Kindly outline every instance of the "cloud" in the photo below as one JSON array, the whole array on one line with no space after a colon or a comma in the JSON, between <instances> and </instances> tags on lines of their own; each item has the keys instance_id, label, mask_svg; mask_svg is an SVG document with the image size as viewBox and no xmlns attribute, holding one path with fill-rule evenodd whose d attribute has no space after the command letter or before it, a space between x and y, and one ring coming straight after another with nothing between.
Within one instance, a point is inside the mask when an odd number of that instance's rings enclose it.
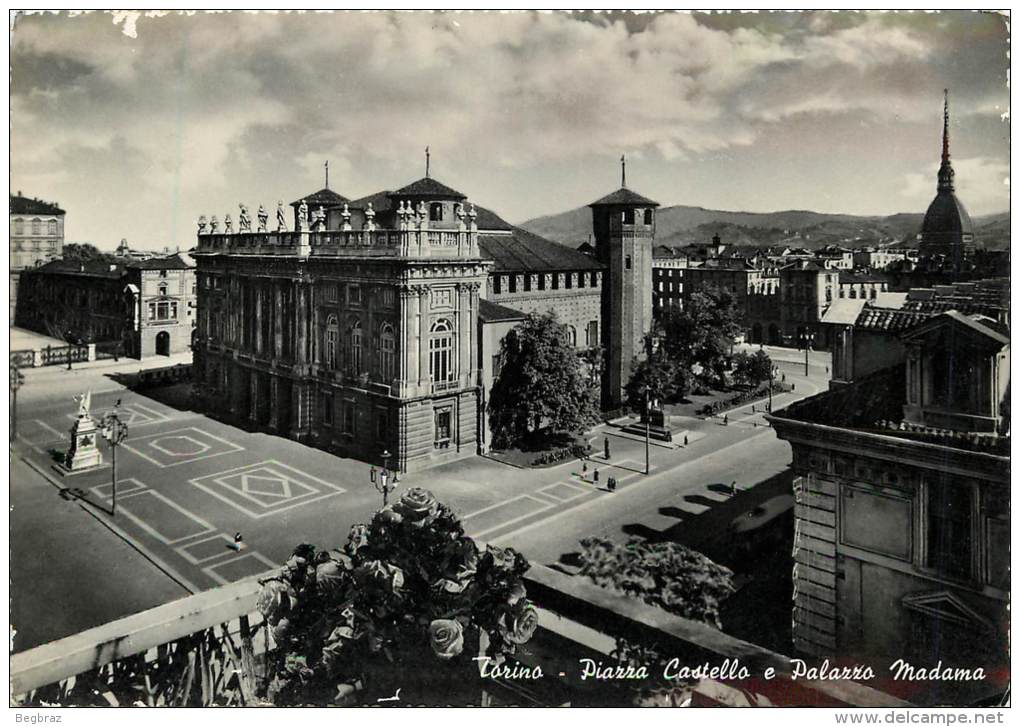
<instances>
[{"instance_id":1,"label":"cloud","mask_svg":"<svg viewBox=\"0 0 1020 727\"><path fill-rule=\"evenodd\" d=\"M956 193L971 214L978 215L1000 212L1009 208L1010 195L1009 178L1009 163L1003 160L981 157L952 160ZM937 174L939 163L929 165L924 172L913 172L905 175L901 194L918 210L925 209L935 195Z\"/></svg>"},{"instance_id":2,"label":"cloud","mask_svg":"<svg viewBox=\"0 0 1020 727\"><path fill-rule=\"evenodd\" d=\"M78 168L60 166L68 149L124 147L144 161L144 183L175 199L178 210L190 199L234 206L239 193L275 196L319 173L326 157L345 193L365 193L406 180L392 176L418 164L426 143L433 148L435 168L467 176L480 166L515 174L542 165L579 165L593 158L645 152L660 164L678 164L716 153L750 148L776 125L807 116L823 124L830 115L854 113L898 123L930 123L943 84L960 85L960 113L1001 114L1009 106L1006 88L986 69L1007 36L979 14L923 15L844 13L710 16L663 12L636 29L618 16L575 16L564 13L303 13L50 14L19 17L12 35L12 176L24 187L43 185L70 199L78 194ZM979 25L993 50L975 50L967 40Z\"/></svg>"}]
</instances>

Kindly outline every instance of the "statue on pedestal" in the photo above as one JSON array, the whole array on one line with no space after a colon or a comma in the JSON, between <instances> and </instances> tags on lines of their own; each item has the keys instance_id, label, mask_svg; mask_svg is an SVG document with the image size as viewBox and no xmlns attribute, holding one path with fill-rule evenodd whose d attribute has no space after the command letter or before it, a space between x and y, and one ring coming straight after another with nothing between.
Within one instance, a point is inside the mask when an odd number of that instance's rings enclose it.
<instances>
[{"instance_id":1,"label":"statue on pedestal","mask_svg":"<svg viewBox=\"0 0 1020 727\"><path fill-rule=\"evenodd\" d=\"M212 234L216 234L218 230L219 222L217 216L213 215L209 223L210 233Z\"/></svg>"},{"instance_id":2,"label":"statue on pedestal","mask_svg":"<svg viewBox=\"0 0 1020 727\"><path fill-rule=\"evenodd\" d=\"M247 207L243 203L239 203L240 212L238 224L239 232L250 232L251 222Z\"/></svg>"},{"instance_id":3,"label":"statue on pedestal","mask_svg":"<svg viewBox=\"0 0 1020 727\"><path fill-rule=\"evenodd\" d=\"M97 445L97 426L90 416L91 392L87 391L74 398L78 405L77 417L70 431L70 445L65 455L64 468L72 472L97 467L102 464L102 456Z\"/></svg>"},{"instance_id":4,"label":"statue on pedestal","mask_svg":"<svg viewBox=\"0 0 1020 727\"><path fill-rule=\"evenodd\" d=\"M302 199L298 209L298 227L299 231L307 229L309 223L308 206L306 201Z\"/></svg>"},{"instance_id":5,"label":"statue on pedestal","mask_svg":"<svg viewBox=\"0 0 1020 727\"><path fill-rule=\"evenodd\" d=\"M260 203L257 214L258 223L257 232L263 233L267 232L268 218L268 214L263 205Z\"/></svg>"},{"instance_id":6,"label":"statue on pedestal","mask_svg":"<svg viewBox=\"0 0 1020 727\"><path fill-rule=\"evenodd\" d=\"M224 234L233 234L233 225L231 216L228 212L224 219Z\"/></svg>"},{"instance_id":7,"label":"statue on pedestal","mask_svg":"<svg viewBox=\"0 0 1020 727\"><path fill-rule=\"evenodd\" d=\"M198 235L204 234L208 223L206 217L203 215L201 215L198 220Z\"/></svg>"}]
</instances>

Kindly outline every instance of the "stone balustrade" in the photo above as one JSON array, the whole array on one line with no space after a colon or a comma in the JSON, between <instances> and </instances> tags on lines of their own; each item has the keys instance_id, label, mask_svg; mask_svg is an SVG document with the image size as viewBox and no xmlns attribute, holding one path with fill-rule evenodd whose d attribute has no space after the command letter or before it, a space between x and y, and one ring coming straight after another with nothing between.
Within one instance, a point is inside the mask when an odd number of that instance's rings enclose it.
<instances>
[{"instance_id":1,"label":"stone balustrade","mask_svg":"<svg viewBox=\"0 0 1020 727\"><path fill-rule=\"evenodd\" d=\"M254 704L270 678L264 653L274 646L255 608L258 585L253 579L211 589L11 656L11 693L16 704L85 703L74 698L106 699L109 704L122 704L126 694L133 702L153 705ZM850 680L791 679L791 659L723 633L710 626L676 616L631 597L609 591L586 580L534 564L524 578L529 596L539 605L540 627L531 656L521 655L524 666L542 666L547 682L540 698L521 696L526 683L494 679L491 688L506 690L509 703L525 701L540 704L584 704L607 684L598 680L578 681L576 674L557 677L558 672L577 667L579 657L593 657L611 665L618 638L656 644L658 649L692 667L705 662L716 666L736 660L754 675L749 679L701 677L690 689L691 700L698 705L755 706L815 706L902 707L911 705L884 692ZM771 681L759 678L765 668L774 668L776 675Z\"/></svg>"},{"instance_id":2,"label":"stone balustrade","mask_svg":"<svg viewBox=\"0 0 1020 727\"><path fill-rule=\"evenodd\" d=\"M198 254L228 253L234 255L321 257L350 257L354 256L428 258L477 258L479 254L477 229L438 230L410 228L406 229L341 230L214 233L208 232L198 233L198 247L193 251Z\"/></svg>"}]
</instances>

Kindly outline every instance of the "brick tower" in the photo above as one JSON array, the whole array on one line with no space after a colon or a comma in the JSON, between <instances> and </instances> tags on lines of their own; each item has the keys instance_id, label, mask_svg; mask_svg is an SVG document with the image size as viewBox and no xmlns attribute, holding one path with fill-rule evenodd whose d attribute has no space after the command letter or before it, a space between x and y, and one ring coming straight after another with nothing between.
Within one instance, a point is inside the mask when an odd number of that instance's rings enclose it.
<instances>
[{"instance_id":1,"label":"brick tower","mask_svg":"<svg viewBox=\"0 0 1020 727\"><path fill-rule=\"evenodd\" d=\"M628 382L634 358L644 356L643 338L650 330L652 318L652 253L655 225L655 209L659 204L626 188L625 159L621 158L622 185L620 189L591 204L596 256L606 267L602 298L602 317L605 334L606 359L602 382L602 405L606 410L619 407L623 399L623 388Z\"/></svg>"}]
</instances>

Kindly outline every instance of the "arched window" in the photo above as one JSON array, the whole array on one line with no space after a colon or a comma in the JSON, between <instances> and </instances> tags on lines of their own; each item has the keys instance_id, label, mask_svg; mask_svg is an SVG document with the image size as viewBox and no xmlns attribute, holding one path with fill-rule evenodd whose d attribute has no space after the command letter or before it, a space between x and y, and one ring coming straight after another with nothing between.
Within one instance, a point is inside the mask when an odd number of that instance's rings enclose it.
<instances>
[{"instance_id":1,"label":"arched window","mask_svg":"<svg viewBox=\"0 0 1020 727\"><path fill-rule=\"evenodd\" d=\"M328 370L335 370L337 367L337 356L338 334L339 330L338 319L334 314L327 319L325 346L325 364Z\"/></svg>"},{"instance_id":2,"label":"arched window","mask_svg":"<svg viewBox=\"0 0 1020 727\"><path fill-rule=\"evenodd\" d=\"M380 374L383 380L387 382L391 381L395 376L395 336L393 327L388 323L384 323L381 328L380 335Z\"/></svg>"},{"instance_id":3,"label":"arched window","mask_svg":"<svg viewBox=\"0 0 1020 727\"><path fill-rule=\"evenodd\" d=\"M576 328L571 325L567 325L567 332L568 340L571 346L577 346L577 337Z\"/></svg>"},{"instance_id":4,"label":"arched window","mask_svg":"<svg viewBox=\"0 0 1020 727\"><path fill-rule=\"evenodd\" d=\"M456 377L453 340L454 336L453 328L450 322L444 318L434 324L431 329L429 345L430 355L429 371L432 382L436 383L452 381Z\"/></svg>"},{"instance_id":5,"label":"arched window","mask_svg":"<svg viewBox=\"0 0 1020 727\"><path fill-rule=\"evenodd\" d=\"M161 284L158 288L158 295L164 297L168 295L168 290L167 285Z\"/></svg>"},{"instance_id":6,"label":"arched window","mask_svg":"<svg viewBox=\"0 0 1020 727\"><path fill-rule=\"evenodd\" d=\"M359 320L355 318L352 321L348 329L348 338L347 342L348 348L347 366L348 370L351 374L359 374L362 370L362 328Z\"/></svg>"},{"instance_id":7,"label":"arched window","mask_svg":"<svg viewBox=\"0 0 1020 727\"><path fill-rule=\"evenodd\" d=\"M443 221L443 213L444 207L442 202L430 203L430 221Z\"/></svg>"}]
</instances>

